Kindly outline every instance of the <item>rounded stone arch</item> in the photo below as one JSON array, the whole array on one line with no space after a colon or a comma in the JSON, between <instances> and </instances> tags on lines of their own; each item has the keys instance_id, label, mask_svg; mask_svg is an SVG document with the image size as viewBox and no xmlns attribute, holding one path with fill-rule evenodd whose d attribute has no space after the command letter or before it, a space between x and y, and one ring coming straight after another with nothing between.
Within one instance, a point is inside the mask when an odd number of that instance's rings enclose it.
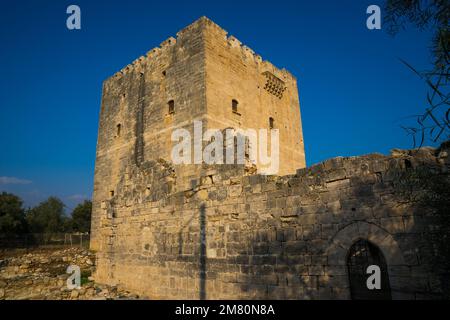
<instances>
[{"instance_id":1,"label":"rounded stone arch","mask_svg":"<svg viewBox=\"0 0 450 320\"><path fill-rule=\"evenodd\" d=\"M390 275L395 273L395 267L405 265L405 261L397 242L390 233L375 224L359 221L350 224L337 232L329 242L326 250L326 254L328 261L328 269L330 274L343 274L347 275L347 258L351 247L358 241L362 239L366 240L377 246L383 255ZM347 285L342 292L341 298L350 298L350 285L347 278ZM396 285L391 285L392 295L393 299L397 298L396 289Z\"/></svg>"},{"instance_id":2,"label":"rounded stone arch","mask_svg":"<svg viewBox=\"0 0 450 320\"><path fill-rule=\"evenodd\" d=\"M360 239L368 240L378 247L382 252L386 260L387 266L392 266L405 265L405 261L397 242L392 236L391 234L375 224L361 221L348 225L336 233L330 241L326 252L328 257L328 265L345 265L348 251L354 243Z\"/></svg>"},{"instance_id":3,"label":"rounded stone arch","mask_svg":"<svg viewBox=\"0 0 450 320\"><path fill-rule=\"evenodd\" d=\"M355 300L391 300L392 296L389 273L386 261L380 249L370 241L364 239L360 239L354 243L349 250L347 258L347 273L350 290L351 298ZM377 290L369 290L367 286L367 282L369 275L367 272L368 266L376 265L378 268L380 277L379 280L380 288Z\"/></svg>"}]
</instances>

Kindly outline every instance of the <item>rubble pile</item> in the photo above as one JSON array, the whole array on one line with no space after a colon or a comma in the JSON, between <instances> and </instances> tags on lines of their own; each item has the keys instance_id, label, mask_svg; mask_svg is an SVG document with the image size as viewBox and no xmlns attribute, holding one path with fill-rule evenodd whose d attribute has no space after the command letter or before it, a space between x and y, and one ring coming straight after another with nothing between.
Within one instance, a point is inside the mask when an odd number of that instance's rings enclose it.
<instances>
[{"instance_id":1,"label":"rubble pile","mask_svg":"<svg viewBox=\"0 0 450 320\"><path fill-rule=\"evenodd\" d=\"M21 299L46 300L95 300L118 299L136 299L140 297L115 286L109 286L97 284L93 281L92 275L95 270L95 255L86 249L78 248L70 248L68 249L58 249L48 250L38 249L30 251L8 251L0 252L0 300ZM81 287L77 289L68 289L67 280L71 275L66 273L67 269L71 265L75 265L80 268L81 278Z\"/></svg>"}]
</instances>

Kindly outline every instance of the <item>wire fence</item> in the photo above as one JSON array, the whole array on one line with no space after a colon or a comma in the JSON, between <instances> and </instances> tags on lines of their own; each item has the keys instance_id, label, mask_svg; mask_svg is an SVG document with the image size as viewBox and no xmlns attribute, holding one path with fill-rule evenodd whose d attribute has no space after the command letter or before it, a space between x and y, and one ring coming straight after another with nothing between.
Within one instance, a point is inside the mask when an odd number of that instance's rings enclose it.
<instances>
[{"instance_id":1,"label":"wire fence","mask_svg":"<svg viewBox=\"0 0 450 320\"><path fill-rule=\"evenodd\" d=\"M21 248L39 248L46 247L44 248L73 247L89 248L90 239L90 235L87 233L40 233L38 234L34 233L32 234L25 234L10 236L0 235L0 248L8 249Z\"/></svg>"}]
</instances>

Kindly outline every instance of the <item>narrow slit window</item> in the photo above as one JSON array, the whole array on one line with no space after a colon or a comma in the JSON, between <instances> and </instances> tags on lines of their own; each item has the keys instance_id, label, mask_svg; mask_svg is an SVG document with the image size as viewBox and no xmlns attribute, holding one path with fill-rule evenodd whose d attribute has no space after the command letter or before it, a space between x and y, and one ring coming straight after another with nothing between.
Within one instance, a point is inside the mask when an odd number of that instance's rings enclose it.
<instances>
[{"instance_id":1,"label":"narrow slit window","mask_svg":"<svg viewBox=\"0 0 450 320\"><path fill-rule=\"evenodd\" d=\"M232 102L232 112L234 113L238 113L238 104L239 104L237 100L233 99Z\"/></svg>"},{"instance_id":2,"label":"narrow slit window","mask_svg":"<svg viewBox=\"0 0 450 320\"><path fill-rule=\"evenodd\" d=\"M175 107L174 100L170 100L168 103L168 113L170 114L174 114L175 112Z\"/></svg>"},{"instance_id":3,"label":"narrow slit window","mask_svg":"<svg viewBox=\"0 0 450 320\"><path fill-rule=\"evenodd\" d=\"M245 160L248 161L250 160L250 140L248 136L245 136L245 147L244 152Z\"/></svg>"},{"instance_id":4,"label":"narrow slit window","mask_svg":"<svg viewBox=\"0 0 450 320\"><path fill-rule=\"evenodd\" d=\"M270 129L274 129L275 125L275 123L274 118L270 117L269 120L269 127Z\"/></svg>"},{"instance_id":5,"label":"narrow slit window","mask_svg":"<svg viewBox=\"0 0 450 320\"><path fill-rule=\"evenodd\" d=\"M121 136L121 126L122 128L121 124L117 124L116 129L116 136L119 137Z\"/></svg>"},{"instance_id":6,"label":"narrow slit window","mask_svg":"<svg viewBox=\"0 0 450 320\"><path fill-rule=\"evenodd\" d=\"M110 193L110 197L114 197L114 190L111 190Z\"/></svg>"},{"instance_id":7,"label":"narrow slit window","mask_svg":"<svg viewBox=\"0 0 450 320\"><path fill-rule=\"evenodd\" d=\"M405 166L406 169L410 169L412 168L412 164L410 160L406 159L404 160Z\"/></svg>"}]
</instances>

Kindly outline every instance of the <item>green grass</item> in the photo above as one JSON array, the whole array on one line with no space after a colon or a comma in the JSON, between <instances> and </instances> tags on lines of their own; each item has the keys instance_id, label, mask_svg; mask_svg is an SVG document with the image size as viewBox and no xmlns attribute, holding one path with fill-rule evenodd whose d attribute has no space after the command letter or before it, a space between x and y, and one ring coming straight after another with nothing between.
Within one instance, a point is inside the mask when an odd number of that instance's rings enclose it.
<instances>
[{"instance_id":1,"label":"green grass","mask_svg":"<svg viewBox=\"0 0 450 320\"><path fill-rule=\"evenodd\" d=\"M85 271L81 271L81 286L82 286L90 282L92 282L88 279L91 275L91 271L87 270L83 270Z\"/></svg>"}]
</instances>

